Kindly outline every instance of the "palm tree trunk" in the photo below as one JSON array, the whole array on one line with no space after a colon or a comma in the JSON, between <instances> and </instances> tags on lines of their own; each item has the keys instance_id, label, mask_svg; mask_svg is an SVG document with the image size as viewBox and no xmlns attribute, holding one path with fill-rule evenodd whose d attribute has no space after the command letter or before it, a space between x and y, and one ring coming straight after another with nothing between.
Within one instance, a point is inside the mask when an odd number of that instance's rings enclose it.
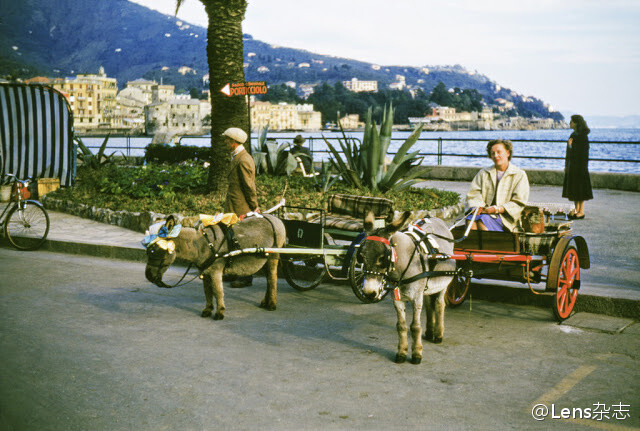
<instances>
[{"instance_id":1,"label":"palm tree trunk","mask_svg":"<svg viewBox=\"0 0 640 431\"><path fill-rule=\"evenodd\" d=\"M238 127L248 132L248 108L244 97L240 96L229 97L220 91L226 84L244 82L243 53L243 39L242 24L247 6L247 0L200 0L204 5L208 17L207 52L209 70L211 103L211 162L208 178L208 184L210 192L217 196L223 197L226 192L229 161L229 152L220 136L228 127Z\"/></svg>"}]
</instances>

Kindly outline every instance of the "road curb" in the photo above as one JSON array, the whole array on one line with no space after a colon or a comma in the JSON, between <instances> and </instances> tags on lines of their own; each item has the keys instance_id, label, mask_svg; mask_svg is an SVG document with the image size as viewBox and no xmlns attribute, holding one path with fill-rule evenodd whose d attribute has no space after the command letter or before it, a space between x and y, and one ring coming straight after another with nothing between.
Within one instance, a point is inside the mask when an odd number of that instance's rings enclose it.
<instances>
[{"instance_id":1,"label":"road curb","mask_svg":"<svg viewBox=\"0 0 640 431\"><path fill-rule=\"evenodd\" d=\"M472 298L518 305L530 305L543 308L552 308L555 298L554 293L550 292L543 292L537 295L533 293L527 288L496 285L485 285L472 283L470 293ZM574 308L574 312L586 312L617 317L623 317L637 319L640 314L640 301L626 298L621 298L607 297L578 293L577 301Z\"/></svg>"},{"instance_id":2,"label":"road curb","mask_svg":"<svg viewBox=\"0 0 640 431\"><path fill-rule=\"evenodd\" d=\"M146 262L146 252L143 248L138 249L136 248L97 244L71 242L56 240L46 240L40 250L80 255L109 258L139 262Z\"/></svg>"},{"instance_id":3,"label":"road curb","mask_svg":"<svg viewBox=\"0 0 640 431\"><path fill-rule=\"evenodd\" d=\"M480 299L495 302L519 305L527 305L545 308L552 308L554 299L553 293L543 292L537 295L531 292L528 288L499 285L489 285L472 283L470 287L470 299ZM145 263L146 259L146 251L141 248L124 247L99 244L80 243L54 240L46 240L40 250L123 260ZM608 297L584 294L579 294L574 310L576 312L584 312L636 319L640 316L640 301L631 299ZM334 283L349 285L347 281L335 282ZM468 302L469 298L462 305Z\"/></svg>"}]
</instances>

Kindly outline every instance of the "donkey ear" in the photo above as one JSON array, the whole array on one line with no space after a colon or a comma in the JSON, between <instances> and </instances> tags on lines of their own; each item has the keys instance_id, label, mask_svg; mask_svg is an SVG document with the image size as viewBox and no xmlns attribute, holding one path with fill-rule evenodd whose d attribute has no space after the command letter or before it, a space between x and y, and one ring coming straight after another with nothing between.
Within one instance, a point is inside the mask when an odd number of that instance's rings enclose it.
<instances>
[{"instance_id":1,"label":"donkey ear","mask_svg":"<svg viewBox=\"0 0 640 431\"><path fill-rule=\"evenodd\" d=\"M368 211L365 216L364 221L363 223L365 232L369 232L373 231L375 218L374 214L372 211Z\"/></svg>"},{"instance_id":2,"label":"donkey ear","mask_svg":"<svg viewBox=\"0 0 640 431\"><path fill-rule=\"evenodd\" d=\"M404 226L411 215L411 211L404 211L402 215L391 223L386 226L385 229L387 232L391 233L395 232L399 230Z\"/></svg>"},{"instance_id":3,"label":"donkey ear","mask_svg":"<svg viewBox=\"0 0 640 431\"><path fill-rule=\"evenodd\" d=\"M172 215L170 215L167 219L165 224L167 229L170 232L172 230L176 223L175 217Z\"/></svg>"}]
</instances>

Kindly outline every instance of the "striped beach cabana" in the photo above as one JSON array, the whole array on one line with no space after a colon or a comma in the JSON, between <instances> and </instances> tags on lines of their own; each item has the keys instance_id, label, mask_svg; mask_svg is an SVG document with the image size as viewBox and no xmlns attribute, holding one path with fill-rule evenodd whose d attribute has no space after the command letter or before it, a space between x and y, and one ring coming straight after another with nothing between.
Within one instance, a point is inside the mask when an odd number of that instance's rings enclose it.
<instances>
[{"instance_id":1,"label":"striped beach cabana","mask_svg":"<svg viewBox=\"0 0 640 431\"><path fill-rule=\"evenodd\" d=\"M60 185L71 185L75 177L76 152L73 140L73 118L71 109L64 96L56 90L48 86L0 83L0 168L5 181L4 175L10 173L22 178L60 178Z\"/></svg>"}]
</instances>

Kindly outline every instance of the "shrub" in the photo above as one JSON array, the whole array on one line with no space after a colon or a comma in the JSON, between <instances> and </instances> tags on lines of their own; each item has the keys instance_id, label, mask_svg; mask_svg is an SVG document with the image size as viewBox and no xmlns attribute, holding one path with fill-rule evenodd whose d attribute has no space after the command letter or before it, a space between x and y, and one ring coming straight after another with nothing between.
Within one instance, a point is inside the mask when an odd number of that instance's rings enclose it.
<instances>
[{"instance_id":1,"label":"shrub","mask_svg":"<svg viewBox=\"0 0 640 431\"><path fill-rule=\"evenodd\" d=\"M210 161L210 154L211 148L206 147L178 145L160 144L149 144L145 149L145 162L159 164L164 163L175 164L187 161L199 162Z\"/></svg>"},{"instance_id":2,"label":"shrub","mask_svg":"<svg viewBox=\"0 0 640 431\"><path fill-rule=\"evenodd\" d=\"M179 165L148 165L144 167L132 167L109 165L97 171L85 168L79 168L75 186L62 188L50 194L51 197L68 200L93 206L115 210L142 211L153 211L167 214L176 212L186 215L196 215L200 213L213 214L222 211L224 201L207 193L207 169L199 164L183 164ZM289 205L324 208L328 194L317 191L316 179L299 176L272 176L263 174L256 177L259 206L264 210L278 203L286 188L286 200ZM332 188L331 193L358 194L368 196L382 196L392 199L396 210L429 209L452 205L458 202L459 197L457 193L424 188L414 188L385 194L368 190L364 191L337 182Z\"/></svg>"}]
</instances>

